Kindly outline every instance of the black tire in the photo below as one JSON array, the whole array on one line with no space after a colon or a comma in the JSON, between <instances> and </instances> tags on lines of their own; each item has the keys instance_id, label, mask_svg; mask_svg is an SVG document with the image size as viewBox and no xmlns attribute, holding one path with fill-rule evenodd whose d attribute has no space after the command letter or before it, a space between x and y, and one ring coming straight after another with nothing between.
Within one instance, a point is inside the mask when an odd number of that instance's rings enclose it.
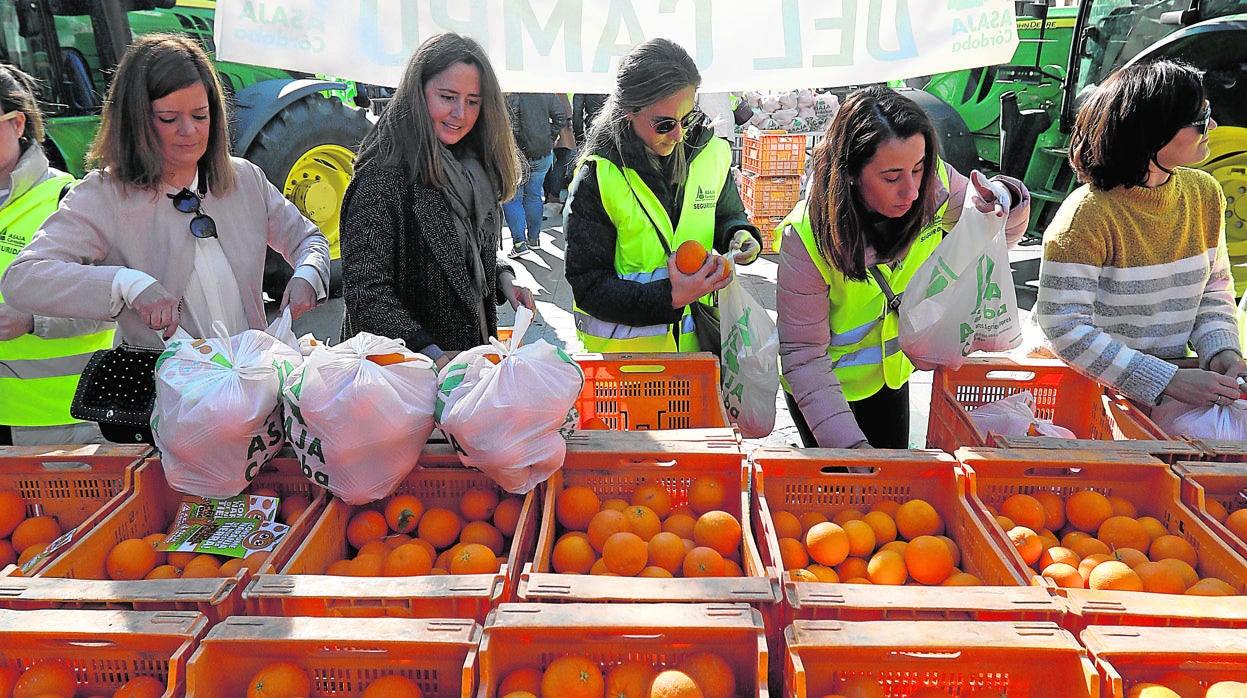
<instances>
[{"instance_id":1,"label":"black tire","mask_svg":"<svg viewBox=\"0 0 1247 698\"><path fill-rule=\"evenodd\" d=\"M244 157L260 167L273 184L289 196L291 183L288 178L293 168L302 156L318 146L340 146L354 153L372 125L363 111L343 105L338 99L313 93L287 106L268 121L247 150ZM266 259L263 288L275 300L280 298L293 270L280 255L270 249ZM346 174L332 183L337 195L337 209L340 210L342 196L353 169L349 163L337 163L334 168ZM340 259L335 258L331 265L330 296L340 296L342 283ZM331 219L336 231L337 215L336 210Z\"/></svg>"}]
</instances>

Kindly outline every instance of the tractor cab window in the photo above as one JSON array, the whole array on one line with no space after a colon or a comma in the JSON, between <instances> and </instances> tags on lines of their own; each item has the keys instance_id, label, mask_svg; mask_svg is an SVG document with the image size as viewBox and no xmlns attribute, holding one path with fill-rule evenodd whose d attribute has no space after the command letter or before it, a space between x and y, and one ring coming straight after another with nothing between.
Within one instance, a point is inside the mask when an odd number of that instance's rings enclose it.
<instances>
[{"instance_id":1,"label":"tractor cab window","mask_svg":"<svg viewBox=\"0 0 1247 698\"><path fill-rule=\"evenodd\" d=\"M1088 19L1082 40L1075 94L1082 95L1097 85L1107 76L1125 64L1128 60L1166 36L1180 29L1179 25L1162 23L1162 15L1168 12L1182 11L1190 7L1190 0L1089 0L1089 7L1085 8Z\"/></svg>"},{"instance_id":2,"label":"tractor cab window","mask_svg":"<svg viewBox=\"0 0 1247 698\"><path fill-rule=\"evenodd\" d=\"M0 3L0 46L3 50L2 59L35 77L43 85L55 84L57 77L56 71L52 68L50 55L44 33L35 26L27 26L20 21L16 3ZM31 17L27 17L28 24L36 24Z\"/></svg>"}]
</instances>

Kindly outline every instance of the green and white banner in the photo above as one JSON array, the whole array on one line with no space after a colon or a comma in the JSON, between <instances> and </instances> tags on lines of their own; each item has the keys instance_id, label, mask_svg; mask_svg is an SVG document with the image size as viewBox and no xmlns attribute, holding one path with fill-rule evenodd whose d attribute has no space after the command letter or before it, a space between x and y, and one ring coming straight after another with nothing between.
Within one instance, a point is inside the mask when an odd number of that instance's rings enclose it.
<instances>
[{"instance_id":1,"label":"green and white banner","mask_svg":"<svg viewBox=\"0 0 1247 698\"><path fill-rule=\"evenodd\" d=\"M485 47L505 91L610 92L617 60L638 43L659 36L675 40L695 58L703 75L703 92L838 86L879 82L1006 62L1017 47L1013 0L217 0L215 38L220 59L328 75L386 86L397 85L408 57L425 38L448 30L470 35Z\"/></svg>"}]
</instances>

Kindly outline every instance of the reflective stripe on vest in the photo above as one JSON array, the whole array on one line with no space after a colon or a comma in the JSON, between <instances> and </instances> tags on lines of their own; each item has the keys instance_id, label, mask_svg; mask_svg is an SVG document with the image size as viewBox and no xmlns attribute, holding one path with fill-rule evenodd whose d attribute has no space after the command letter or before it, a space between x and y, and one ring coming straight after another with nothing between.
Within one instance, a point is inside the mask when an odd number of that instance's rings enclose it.
<instances>
[{"instance_id":1,"label":"reflective stripe on vest","mask_svg":"<svg viewBox=\"0 0 1247 698\"><path fill-rule=\"evenodd\" d=\"M596 171L603 207L617 231L614 266L618 278L641 283L668 278L666 253L657 236L661 234L673 251L686 240L699 240L708 250L713 248L716 210L720 191L726 180L731 161L731 151L726 141L714 137L690 161L678 225L673 229L670 218L662 204L633 169L621 168L601 156L588 157ZM600 320L574 304L573 309L578 337L586 350L592 352L621 352L698 351L691 312L686 309L680 320L678 342L671 324L634 326Z\"/></svg>"},{"instance_id":2,"label":"reflective stripe on vest","mask_svg":"<svg viewBox=\"0 0 1247 698\"><path fill-rule=\"evenodd\" d=\"M81 371L94 351L112 347L113 333L111 329L89 335L54 339L44 339L31 334L0 342L0 424L14 426L50 426L77 422L68 413ZM74 180L69 174L45 180L0 210L0 273L8 267L21 249L25 247L47 217L56 210L63 188Z\"/></svg>"},{"instance_id":3,"label":"reflective stripe on vest","mask_svg":"<svg viewBox=\"0 0 1247 698\"><path fill-rule=\"evenodd\" d=\"M851 403L875 395L885 385L896 390L904 385L915 368L900 349L897 313L888 311L886 298L880 286L870 277L865 281L851 281L831 266L819 252L810 226L806 201L800 201L780 226L791 225L798 234L808 253L828 285L830 304L829 318L830 338L828 351L845 399ZM945 232L942 221L948 205L947 200L936 213L934 221L924 229L896 268L880 264L878 268L895 295L903 293L914 273L937 247ZM947 173L943 161L937 161L937 175L947 189Z\"/></svg>"}]
</instances>

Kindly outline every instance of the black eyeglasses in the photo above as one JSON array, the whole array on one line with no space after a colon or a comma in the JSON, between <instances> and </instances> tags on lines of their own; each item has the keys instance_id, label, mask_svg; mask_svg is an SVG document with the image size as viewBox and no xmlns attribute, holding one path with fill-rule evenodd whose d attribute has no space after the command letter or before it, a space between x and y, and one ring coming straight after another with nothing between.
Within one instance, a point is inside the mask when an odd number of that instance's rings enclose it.
<instances>
[{"instance_id":1,"label":"black eyeglasses","mask_svg":"<svg viewBox=\"0 0 1247 698\"><path fill-rule=\"evenodd\" d=\"M679 120L673 117L661 117L650 120L651 125L657 134L664 135L675 129L678 123L684 131L686 131L702 121L704 114L700 109L695 108Z\"/></svg>"},{"instance_id":2,"label":"black eyeglasses","mask_svg":"<svg viewBox=\"0 0 1247 698\"><path fill-rule=\"evenodd\" d=\"M201 210L202 202L201 197L187 188L183 188L179 193L166 196L172 199L174 207L182 213L196 213L190 222L189 228L191 233L195 238L204 239L217 237L217 232L215 221Z\"/></svg>"},{"instance_id":3,"label":"black eyeglasses","mask_svg":"<svg viewBox=\"0 0 1247 698\"><path fill-rule=\"evenodd\" d=\"M1196 128L1200 130L1201 135L1207 135L1209 125L1211 118L1211 107L1209 103L1206 103L1204 109L1197 120L1190 122L1188 125Z\"/></svg>"}]
</instances>

